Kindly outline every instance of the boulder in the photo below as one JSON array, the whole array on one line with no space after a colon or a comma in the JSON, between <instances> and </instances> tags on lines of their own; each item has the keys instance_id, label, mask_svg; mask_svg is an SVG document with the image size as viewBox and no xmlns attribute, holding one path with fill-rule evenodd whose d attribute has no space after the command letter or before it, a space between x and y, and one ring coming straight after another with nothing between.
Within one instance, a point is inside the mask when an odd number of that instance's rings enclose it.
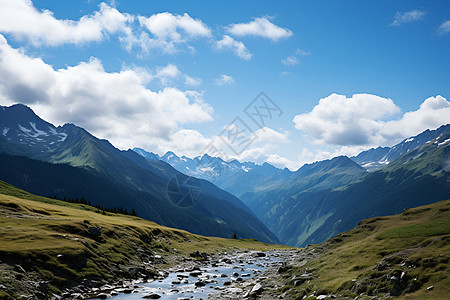
<instances>
[{"instance_id":1,"label":"boulder","mask_svg":"<svg viewBox=\"0 0 450 300\"><path fill-rule=\"evenodd\" d=\"M197 281L195 284L196 287L202 287L206 285L206 283L202 281Z\"/></svg>"},{"instance_id":2,"label":"boulder","mask_svg":"<svg viewBox=\"0 0 450 300\"><path fill-rule=\"evenodd\" d=\"M101 227L92 226L88 228L89 233L93 236L95 237L99 237L101 234Z\"/></svg>"},{"instance_id":3,"label":"boulder","mask_svg":"<svg viewBox=\"0 0 450 300\"><path fill-rule=\"evenodd\" d=\"M258 294L262 293L263 289L261 284L260 283L256 283L258 284L255 284L250 292L250 294Z\"/></svg>"},{"instance_id":4,"label":"boulder","mask_svg":"<svg viewBox=\"0 0 450 300\"><path fill-rule=\"evenodd\" d=\"M151 294L143 296L144 299L158 299L162 297L158 294L152 293L154 294Z\"/></svg>"}]
</instances>

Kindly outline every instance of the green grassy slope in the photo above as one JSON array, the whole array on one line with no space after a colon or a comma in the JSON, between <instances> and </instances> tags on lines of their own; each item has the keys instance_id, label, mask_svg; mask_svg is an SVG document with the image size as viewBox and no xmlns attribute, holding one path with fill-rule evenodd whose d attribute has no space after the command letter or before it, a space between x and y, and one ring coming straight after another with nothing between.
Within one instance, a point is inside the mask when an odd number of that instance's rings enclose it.
<instances>
[{"instance_id":1,"label":"green grassy slope","mask_svg":"<svg viewBox=\"0 0 450 300\"><path fill-rule=\"evenodd\" d=\"M0 284L6 287L0 290L0 299L8 295L16 297L22 293L28 293L23 284L23 279L38 281L49 281L48 295L64 287L79 283L84 279L109 280L131 277L127 270L131 267L140 267L142 274L154 274L160 269L174 264L179 260L196 250L209 253L220 252L232 247L262 249L281 248L285 246L268 245L250 240L235 240L200 236L184 231L161 226L155 223L135 217L109 213L103 214L91 206L69 203L33 195L0 181ZM19 264L26 272L26 276L11 267ZM100 228L100 236L92 231L93 227Z\"/></svg>"},{"instance_id":2,"label":"green grassy slope","mask_svg":"<svg viewBox=\"0 0 450 300\"><path fill-rule=\"evenodd\" d=\"M284 275L286 286L281 290L286 291L295 298L310 295L316 290L315 296L332 293L347 297L362 299L370 299L376 296L380 298L392 296L398 296L404 299L446 299L450 293L449 261L450 255L450 199L429 205L405 210L402 214L393 216L372 218L361 221L354 229L339 235L323 244L308 247L315 257L302 265L298 262L294 262L295 266L287 271ZM430 286L434 287L428 290Z\"/></svg>"}]
</instances>

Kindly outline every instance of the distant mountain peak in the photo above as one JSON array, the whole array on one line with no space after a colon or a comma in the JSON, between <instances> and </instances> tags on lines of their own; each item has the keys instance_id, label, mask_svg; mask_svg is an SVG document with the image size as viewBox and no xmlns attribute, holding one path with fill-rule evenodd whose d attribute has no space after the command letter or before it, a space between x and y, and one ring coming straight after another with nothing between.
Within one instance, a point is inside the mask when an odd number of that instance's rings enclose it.
<instances>
[{"instance_id":1,"label":"distant mountain peak","mask_svg":"<svg viewBox=\"0 0 450 300\"><path fill-rule=\"evenodd\" d=\"M434 130L427 129L419 134L415 136L403 139L401 142L391 147L380 147L374 148L364 151L353 157L351 159L370 171L374 171L386 167L391 162L413 150L424 145L428 142L449 131L450 131L450 124L445 124Z\"/></svg>"}]
</instances>

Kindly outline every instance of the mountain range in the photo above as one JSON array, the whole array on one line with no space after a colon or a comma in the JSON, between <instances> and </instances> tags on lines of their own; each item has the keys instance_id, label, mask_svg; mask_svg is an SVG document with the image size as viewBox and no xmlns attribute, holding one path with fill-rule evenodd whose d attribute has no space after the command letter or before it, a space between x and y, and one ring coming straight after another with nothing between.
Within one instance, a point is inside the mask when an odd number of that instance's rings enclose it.
<instances>
[{"instance_id":1,"label":"mountain range","mask_svg":"<svg viewBox=\"0 0 450 300\"><path fill-rule=\"evenodd\" d=\"M444 125L435 130L427 130L416 136L405 139L392 147L370 149L350 158L343 156L302 166L295 172L279 169L266 163L260 166L253 163L225 162L220 159L204 156L191 159L177 156L171 151L161 157L138 148L132 149L142 155L151 159L159 159L167 162L182 172L211 178L220 187L241 199L277 236L285 244L297 246L322 242L336 234L354 227L362 219L380 215L400 213L403 208L427 204L450 197L448 174L450 162L448 136L450 132L450 125ZM197 167L215 159L220 160L220 168L216 168L215 172L202 172L202 168ZM419 156L411 161L411 155L421 151ZM432 186L434 190L425 189L426 185Z\"/></svg>"},{"instance_id":2,"label":"mountain range","mask_svg":"<svg viewBox=\"0 0 450 300\"><path fill-rule=\"evenodd\" d=\"M162 156L139 148L123 151L116 148L106 140L98 139L83 128L70 123L57 127L41 119L29 108L23 105L15 105L8 107L0 107L0 179L35 194L60 198L85 198L93 204L107 208L122 207L135 210L139 216L166 226L174 227L209 236L253 238L266 242L281 242L288 245L301 246L312 243L320 243L341 232L351 229L363 218L400 213L404 208L418 206L450 198L450 182L448 174L450 167L450 125L444 125L435 130L427 130L417 136L408 138L393 147L371 149L351 158L343 156L304 165L296 171L277 168L267 163L261 165L251 162L227 161L206 154L195 158L181 157L170 151Z\"/></svg>"},{"instance_id":3,"label":"mountain range","mask_svg":"<svg viewBox=\"0 0 450 300\"><path fill-rule=\"evenodd\" d=\"M121 151L105 140L98 139L82 128L70 123L56 127L37 116L30 108L23 105L14 105L9 107L0 107L0 179L35 194L61 198L84 198L93 204L105 207L124 207L130 210L135 209L137 215L160 224L209 236L230 237L234 234L243 238L253 238L267 242L278 242L276 236L255 216L251 210L236 197L205 180L189 177L176 170L165 162L148 160L131 150Z\"/></svg>"}]
</instances>

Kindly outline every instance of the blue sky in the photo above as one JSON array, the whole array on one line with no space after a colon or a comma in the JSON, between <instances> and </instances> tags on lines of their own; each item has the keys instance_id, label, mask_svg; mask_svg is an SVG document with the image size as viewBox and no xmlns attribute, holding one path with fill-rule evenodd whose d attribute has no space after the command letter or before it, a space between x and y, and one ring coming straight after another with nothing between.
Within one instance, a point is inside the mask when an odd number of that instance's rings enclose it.
<instances>
[{"instance_id":1,"label":"blue sky","mask_svg":"<svg viewBox=\"0 0 450 300\"><path fill-rule=\"evenodd\" d=\"M371 147L392 145L407 137L449 122L450 112L450 3L446 1L247 1L54 1L0 0L0 104L26 103L45 119L56 124L73 122L122 149L138 146L162 154L168 150L192 157L201 154L212 146L226 158L235 157L260 163L266 161L280 167L295 169L304 163L340 155L352 155ZM267 119L262 129L243 110L263 91L283 112ZM245 149L234 152L231 132L239 127L237 116L255 138Z\"/></svg>"}]
</instances>

